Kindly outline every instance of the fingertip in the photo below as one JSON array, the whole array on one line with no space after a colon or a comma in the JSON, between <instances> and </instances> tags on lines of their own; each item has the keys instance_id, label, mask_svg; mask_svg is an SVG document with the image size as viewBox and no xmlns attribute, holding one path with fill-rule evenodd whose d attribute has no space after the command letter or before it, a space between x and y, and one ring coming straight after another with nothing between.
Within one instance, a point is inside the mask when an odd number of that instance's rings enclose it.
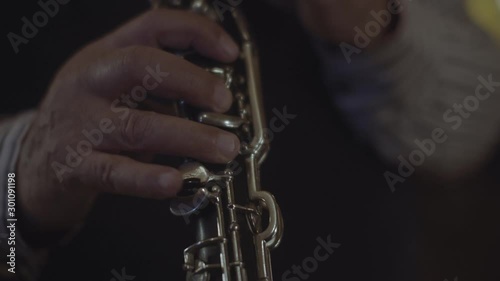
<instances>
[{"instance_id":1,"label":"fingertip","mask_svg":"<svg viewBox=\"0 0 500 281\"><path fill-rule=\"evenodd\" d=\"M227 162L231 161L238 155L240 148L240 142L237 136L231 133L229 133L225 132L220 134L217 139L217 147L220 153L220 156L223 161L223 162Z\"/></svg>"},{"instance_id":2,"label":"fingertip","mask_svg":"<svg viewBox=\"0 0 500 281\"><path fill-rule=\"evenodd\" d=\"M231 38L226 34L224 34L220 39L220 46L221 50L224 55L225 59L229 62L236 60L240 52L240 51L237 45L232 38Z\"/></svg>"},{"instance_id":3,"label":"fingertip","mask_svg":"<svg viewBox=\"0 0 500 281\"><path fill-rule=\"evenodd\" d=\"M217 112L225 112L229 110L232 104L232 95L229 89L221 82L220 82L216 84L214 96L215 100L214 108L213 109Z\"/></svg>"},{"instance_id":4,"label":"fingertip","mask_svg":"<svg viewBox=\"0 0 500 281\"><path fill-rule=\"evenodd\" d=\"M162 194L167 198L173 197L181 190L182 186L182 178L180 173L176 170L170 170L172 171L165 172L159 175L158 178L158 183L160 187L161 191Z\"/></svg>"}]
</instances>

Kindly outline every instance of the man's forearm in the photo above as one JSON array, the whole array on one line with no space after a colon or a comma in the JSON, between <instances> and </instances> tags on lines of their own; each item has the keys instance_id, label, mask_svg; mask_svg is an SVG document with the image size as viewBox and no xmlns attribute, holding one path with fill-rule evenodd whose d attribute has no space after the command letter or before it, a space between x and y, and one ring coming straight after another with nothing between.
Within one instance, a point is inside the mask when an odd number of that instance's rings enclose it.
<instances>
[{"instance_id":1,"label":"man's forearm","mask_svg":"<svg viewBox=\"0 0 500 281\"><path fill-rule=\"evenodd\" d=\"M0 233L7 233L1 239L0 248L2 265L0 274L1 280L36 280L42 263L45 258L46 250L34 250L25 242L19 229L21 222L19 217L20 209L17 203L17 194L16 185L17 177L15 169L22 139L29 127L34 116L34 112L29 111L15 116L4 116L0 122L0 229Z\"/></svg>"}]
</instances>

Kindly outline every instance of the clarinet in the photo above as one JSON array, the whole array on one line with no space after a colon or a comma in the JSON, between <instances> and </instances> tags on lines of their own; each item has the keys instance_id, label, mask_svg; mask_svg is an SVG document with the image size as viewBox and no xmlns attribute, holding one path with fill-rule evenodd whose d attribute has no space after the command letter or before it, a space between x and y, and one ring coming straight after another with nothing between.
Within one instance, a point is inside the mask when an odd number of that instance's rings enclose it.
<instances>
[{"instance_id":1,"label":"clarinet","mask_svg":"<svg viewBox=\"0 0 500 281\"><path fill-rule=\"evenodd\" d=\"M257 54L245 19L240 11L235 8L223 10L218 0L153 0L153 7L163 7L188 10L206 16L219 23L238 42L241 52L240 57L233 64L221 64L202 57L191 50L174 52L179 56L200 66L223 79L227 88L232 92L234 103L226 114L198 111L181 101L175 103L176 115L205 124L218 127L230 131L239 137L241 145L240 153L234 161L226 165L218 165L201 163L193 159L184 159L179 168L183 177L183 188L177 197L170 202L170 209L173 214L185 218L194 229L196 242L184 250L184 266L187 281L273 281L270 251L279 245L283 232L283 221L280 209L273 195L261 189L260 182L259 169L269 149L269 142L265 133L263 108L260 85L260 73Z\"/></svg>"}]
</instances>

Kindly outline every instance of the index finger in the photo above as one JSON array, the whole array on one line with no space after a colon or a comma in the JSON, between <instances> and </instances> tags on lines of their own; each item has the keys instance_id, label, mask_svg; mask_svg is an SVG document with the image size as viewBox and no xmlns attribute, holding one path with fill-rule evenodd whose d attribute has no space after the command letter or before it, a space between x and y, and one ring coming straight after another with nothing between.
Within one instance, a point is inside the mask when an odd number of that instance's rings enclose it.
<instances>
[{"instance_id":1,"label":"index finger","mask_svg":"<svg viewBox=\"0 0 500 281\"><path fill-rule=\"evenodd\" d=\"M225 32L221 26L214 21L206 17L187 11L173 10L161 8L150 10L126 24L111 34L107 39L110 44L116 48L125 47L133 45L139 45L164 48L181 49L193 48L202 55L223 62L230 62L236 59L239 52L238 47L231 37Z\"/></svg>"},{"instance_id":2,"label":"index finger","mask_svg":"<svg viewBox=\"0 0 500 281\"><path fill-rule=\"evenodd\" d=\"M156 96L168 99L182 99L195 106L221 112L228 110L232 102L232 95L222 79L211 73L177 56L155 48L142 46L133 46L110 52L86 68L80 77L82 84L96 94L112 98L116 98L121 95L132 99L136 102L140 102L146 99L146 95L150 93Z\"/></svg>"}]
</instances>

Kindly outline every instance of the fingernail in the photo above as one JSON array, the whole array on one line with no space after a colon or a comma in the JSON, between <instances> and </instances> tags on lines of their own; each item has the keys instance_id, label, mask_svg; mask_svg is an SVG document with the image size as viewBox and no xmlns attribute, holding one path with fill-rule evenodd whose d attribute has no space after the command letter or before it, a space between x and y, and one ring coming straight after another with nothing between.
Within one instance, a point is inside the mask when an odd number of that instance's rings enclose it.
<instances>
[{"instance_id":1,"label":"fingernail","mask_svg":"<svg viewBox=\"0 0 500 281\"><path fill-rule=\"evenodd\" d=\"M223 112L227 111L231 107L232 101L232 96L230 91L223 83L219 83L216 85L215 92L215 110L219 112Z\"/></svg>"},{"instance_id":2,"label":"fingernail","mask_svg":"<svg viewBox=\"0 0 500 281\"><path fill-rule=\"evenodd\" d=\"M220 40L220 42L222 49L229 58L234 59L238 56L239 52L239 49L235 42L230 38L227 36L222 36Z\"/></svg>"},{"instance_id":3,"label":"fingernail","mask_svg":"<svg viewBox=\"0 0 500 281\"><path fill-rule=\"evenodd\" d=\"M218 136L217 142L217 146L224 159L225 160L229 161L233 159L237 154L239 150L239 142L236 136L232 134L227 133L223 133Z\"/></svg>"}]
</instances>

